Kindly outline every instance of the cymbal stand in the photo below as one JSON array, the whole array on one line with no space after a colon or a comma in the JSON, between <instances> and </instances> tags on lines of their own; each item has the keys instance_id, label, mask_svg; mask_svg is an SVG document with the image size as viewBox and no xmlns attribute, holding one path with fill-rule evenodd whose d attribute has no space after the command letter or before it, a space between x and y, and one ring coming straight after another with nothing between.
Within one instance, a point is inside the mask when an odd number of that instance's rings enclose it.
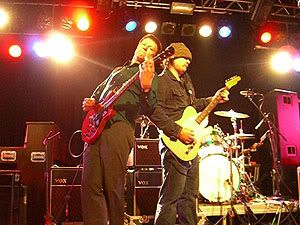
<instances>
[{"instance_id":1,"label":"cymbal stand","mask_svg":"<svg viewBox=\"0 0 300 225\"><path fill-rule=\"evenodd\" d=\"M234 141L230 141L229 146L229 164L230 172L229 170L230 175L229 175L230 193L230 208L228 211L230 225L233 224L233 219L235 216L236 211L235 210L233 204L234 206L234 197L233 178L233 150L237 158L238 149L237 144L237 139L235 136ZM232 117L231 116L231 120L234 131L235 134L237 130L237 126L236 119L238 118Z\"/></svg>"},{"instance_id":2,"label":"cymbal stand","mask_svg":"<svg viewBox=\"0 0 300 225\"><path fill-rule=\"evenodd\" d=\"M238 118L234 117L229 118L231 119L232 127L233 127L234 135L238 134L237 133L238 128L237 125L237 119ZM235 148L235 158L238 158L238 148ZM234 144L236 144L233 146L237 146L237 137L235 136L234 140Z\"/></svg>"}]
</instances>

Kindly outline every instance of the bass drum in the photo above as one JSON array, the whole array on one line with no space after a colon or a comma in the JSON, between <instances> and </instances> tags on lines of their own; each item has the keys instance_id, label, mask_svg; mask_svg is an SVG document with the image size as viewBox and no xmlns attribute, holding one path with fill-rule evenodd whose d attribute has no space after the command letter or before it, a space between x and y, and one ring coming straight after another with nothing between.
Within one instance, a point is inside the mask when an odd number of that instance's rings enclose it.
<instances>
[{"instance_id":1,"label":"bass drum","mask_svg":"<svg viewBox=\"0 0 300 225\"><path fill-rule=\"evenodd\" d=\"M203 197L212 202L222 202L229 201L231 197L230 180L230 163L227 155L223 154L212 154L208 155L200 160L199 169L199 190ZM232 161L233 184L233 188L235 192L239 189L240 181L240 176L239 171L235 163Z\"/></svg>"}]
</instances>

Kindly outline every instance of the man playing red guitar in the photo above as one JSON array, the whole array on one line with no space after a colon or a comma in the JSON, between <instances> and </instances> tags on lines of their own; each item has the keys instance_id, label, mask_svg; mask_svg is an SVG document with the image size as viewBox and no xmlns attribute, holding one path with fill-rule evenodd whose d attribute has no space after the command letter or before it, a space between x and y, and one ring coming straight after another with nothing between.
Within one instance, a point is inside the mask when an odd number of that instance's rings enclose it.
<instances>
[{"instance_id":1,"label":"man playing red guitar","mask_svg":"<svg viewBox=\"0 0 300 225\"><path fill-rule=\"evenodd\" d=\"M138 73L138 79L123 93L117 99L113 105L114 112L104 125L100 135L96 140L89 143L85 143L85 148L83 158L82 189L82 201L83 219L85 225L107 225L109 220L110 225L124 225L124 186L126 169L126 165L130 151L134 144L134 129L137 113L141 110L143 114L151 114L154 109L156 102L156 93L157 87L154 75L154 62L153 58L161 49L161 42L153 35L145 35L139 42L133 56L132 60L123 66L116 69L97 87L90 98L85 98L83 102L83 111L90 111L109 96L114 95L113 89L118 88L134 75Z\"/></svg>"}]
</instances>

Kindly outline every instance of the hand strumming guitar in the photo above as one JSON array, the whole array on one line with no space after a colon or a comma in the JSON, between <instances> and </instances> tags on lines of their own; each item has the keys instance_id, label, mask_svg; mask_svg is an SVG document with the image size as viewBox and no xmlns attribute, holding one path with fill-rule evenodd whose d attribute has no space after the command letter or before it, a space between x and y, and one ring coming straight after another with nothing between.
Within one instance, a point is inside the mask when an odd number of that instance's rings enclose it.
<instances>
[{"instance_id":1,"label":"hand strumming guitar","mask_svg":"<svg viewBox=\"0 0 300 225\"><path fill-rule=\"evenodd\" d=\"M179 134L179 140L181 141L185 144L190 144L194 142L194 131L192 129L186 128L182 128Z\"/></svg>"}]
</instances>

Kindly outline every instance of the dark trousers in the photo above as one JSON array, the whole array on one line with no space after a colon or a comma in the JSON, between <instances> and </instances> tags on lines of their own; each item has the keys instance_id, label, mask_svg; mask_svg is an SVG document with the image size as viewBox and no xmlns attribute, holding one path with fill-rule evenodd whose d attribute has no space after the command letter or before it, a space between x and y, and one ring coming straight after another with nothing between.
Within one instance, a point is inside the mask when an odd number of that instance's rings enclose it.
<instances>
[{"instance_id":1,"label":"dark trousers","mask_svg":"<svg viewBox=\"0 0 300 225\"><path fill-rule=\"evenodd\" d=\"M98 140L94 144L87 146L86 150L83 157L82 190L81 189L83 218L85 225L107 225L108 221L110 225L124 225L124 187L127 161L130 151L134 144L134 136L133 129L126 122L116 122L109 128L104 130Z\"/></svg>"},{"instance_id":2,"label":"dark trousers","mask_svg":"<svg viewBox=\"0 0 300 225\"><path fill-rule=\"evenodd\" d=\"M184 225L197 225L197 220L196 199L198 194L199 178L199 160L197 156L192 162L186 162L182 161L165 148L161 151L164 152L161 154L163 167L163 183L160 192L155 218L155 225L174 225L176 222L176 213L178 216L179 224Z\"/></svg>"}]
</instances>

